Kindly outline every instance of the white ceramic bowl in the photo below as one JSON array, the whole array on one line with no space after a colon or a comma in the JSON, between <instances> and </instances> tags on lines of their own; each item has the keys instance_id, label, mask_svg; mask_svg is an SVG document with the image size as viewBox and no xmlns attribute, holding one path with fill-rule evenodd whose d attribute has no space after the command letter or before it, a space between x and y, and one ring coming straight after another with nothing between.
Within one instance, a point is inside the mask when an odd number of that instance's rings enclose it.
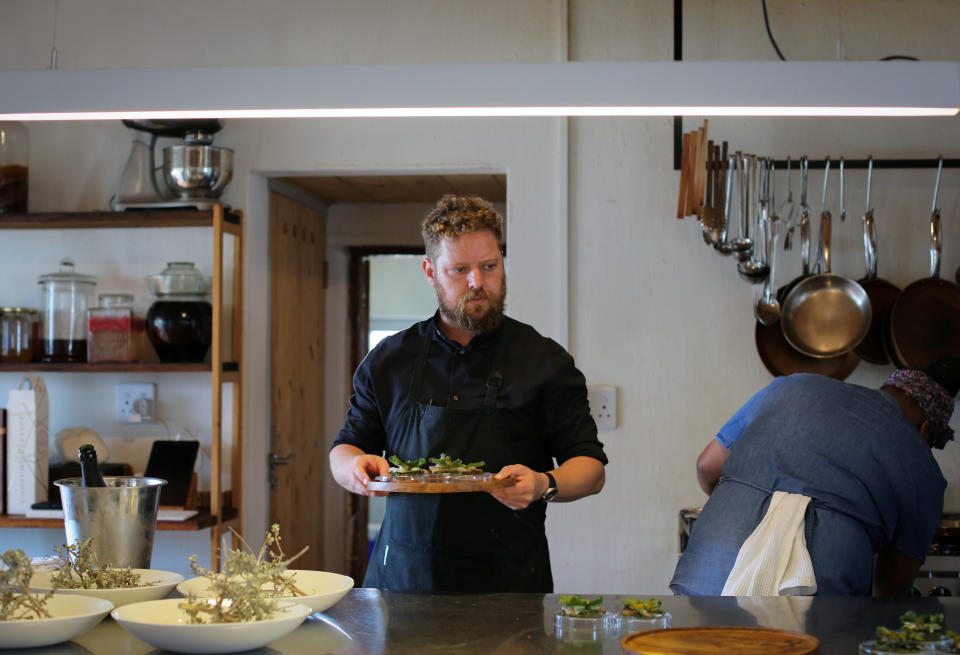
<instances>
[{"instance_id":1,"label":"white ceramic bowl","mask_svg":"<svg viewBox=\"0 0 960 655\"><path fill-rule=\"evenodd\" d=\"M293 575L295 584L308 595L302 596L280 596L285 600L289 600L308 607L311 613L324 611L336 603L355 585L351 577L330 572L309 570L296 570L292 569L287 572ZM211 596L208 584L208 579L204 577L195 577L187 580L177 585L177 590L184 594L193 593L203 599Z\"/></svg>"},{"instance_id":2,"label":"white ceramic bowl","mask_svg":"<svg viewBox=\"0 0 960 655\"><path fill-rule=\"evenodd\" d=\"M163 599L126 605L112 611L111 616L116 621L134 637L157 648L180 652L210 654L243 651L262 647L291 633L303 622L310 612L309 608L295 603L282 602L274 617L268 620L237 623L222 623L190 624L188 614L178 607L184 599Z\"/></svg>"},{"instance_id":3,"label":"white ceramic bowl","mask_svg":"<svg viewBox=\"0 0 960 655\"><path fill-rule=\"evenodd\" d=\"M131 603L160 599L168 595L176 585L184 580L183 576L177 573L150 569L131 569L141 576L141 581L146 585L130 588L106 589L56 589L56 595L67 594L81 596L101 598L110 601L115 608ZM57 573L52 571L34 572L30 585L33 590L45 592L54 589L50 579Z\"/></svg>"},{"instance_id":4,"label":"white ceramic bowl","mask_svg":"<svg viewBox=\"0 0 960 655\"><path fill-rule=\"evenodd\" d=\"M27 648L52 645L72 639L95 627L113 608L112 602L100 598L60 595L54 595L47 601L45 608L51 614L51 618L0 621L0 649Z\"/></svg>"}]
</instances>

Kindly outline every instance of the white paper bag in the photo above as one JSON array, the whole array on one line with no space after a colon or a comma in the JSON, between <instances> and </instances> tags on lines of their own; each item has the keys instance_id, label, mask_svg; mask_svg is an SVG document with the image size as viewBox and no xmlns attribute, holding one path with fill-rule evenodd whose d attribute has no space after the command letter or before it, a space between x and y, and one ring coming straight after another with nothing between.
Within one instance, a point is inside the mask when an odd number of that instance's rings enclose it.
<instances>
[{"instance_id":1,"label":"white paper bag","mask_svg":"<svg viewBox=\"0 0 960 655\"><path fill-rule=\"evenodd\" d=\"M48 425L49 407L47 392L43 378L39 376L23 376L18 389L9 391L7 410L7 452L8 514L25 514L32 504L47 500L48 491L49 429Z\"/></svg>"}]
</instances>

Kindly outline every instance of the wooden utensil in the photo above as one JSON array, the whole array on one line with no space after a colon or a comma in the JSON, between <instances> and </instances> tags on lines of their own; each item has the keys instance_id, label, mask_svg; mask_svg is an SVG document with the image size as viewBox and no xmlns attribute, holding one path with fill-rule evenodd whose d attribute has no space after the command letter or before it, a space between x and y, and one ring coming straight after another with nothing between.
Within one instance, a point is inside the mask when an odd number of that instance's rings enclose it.
<instances>
[{"instance_id":1,"label":"wooden utensil","mask_svg":"<svg viewBox=\"0 0 960 655\"><path fill-rule=\"evenodd\" d=\"M702 218L702 210L704 199L704 191L706 170L707 148L707 127L705 121L703 126L697 130L694 176L693 211L697 216L700 221Z\"/></svg>"},{"instance_id":2,"label":"wooden utensil","mask_svg":"<svg viewBox=\"0 0 960 655\"><path fill-rule=\"evenodd\" d=\"M689 157L689 145L691 136L690 133L684 133L682 143L682 154L678 196L677 219L683 219L686 215L686 200L687 194L689 166L690 166Z\"/></svg>"}]
</instances>

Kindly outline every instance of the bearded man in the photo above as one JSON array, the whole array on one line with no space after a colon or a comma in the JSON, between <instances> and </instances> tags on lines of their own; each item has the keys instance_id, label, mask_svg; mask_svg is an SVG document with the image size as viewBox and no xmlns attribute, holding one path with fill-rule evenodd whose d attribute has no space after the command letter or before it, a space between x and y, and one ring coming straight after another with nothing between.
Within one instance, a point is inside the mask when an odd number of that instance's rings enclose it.
<instances>
[{"instance_id":1,"label":"bearded man","mask_svg":"<svg viewBox=\"0 0 960 655\"><path fill-rule=\"evenodd\" d=\"M331 468L337 483L354 493L370 496L386 494L366 488L372 478L390 473L384 453L407 461L447 454L464 462L482 461L497 479L515 478L515 485L479 493L393 493L387 498L386 513L362 586L416 592L553 592L552 575L544 526L547 502L569 502L602 490L607 460L588 406L585 379L563 347L536 332L534 328L505 316L506 283L503 258L503 220L490 204L476 196L445 195L420 226L426 252L421 268L438 296L438 310L433 317L381 341L356 370L347 418L330 451Z\"/></svg>"}]
</instances>

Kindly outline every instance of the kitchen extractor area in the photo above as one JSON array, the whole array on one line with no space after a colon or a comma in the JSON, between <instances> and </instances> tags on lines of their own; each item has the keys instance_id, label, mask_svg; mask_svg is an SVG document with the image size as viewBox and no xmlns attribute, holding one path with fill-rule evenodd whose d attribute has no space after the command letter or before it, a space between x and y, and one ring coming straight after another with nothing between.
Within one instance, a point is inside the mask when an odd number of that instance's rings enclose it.
<instances>
[{"instance_id":1,"label":"kitchen extractor area","mask_svg":"<svg viewBox=\"0 0 960 655\"><path fill-rule=\"evenodd\" d=\"M557 653L838 653L957 652L960 642L960 471L955 404L960 388L960 5L934 0L595 1L274 3L18 0L0 9L0 82L14 91L0 100L0 649L12 652Z\"/></svg>"}]
</instances>

